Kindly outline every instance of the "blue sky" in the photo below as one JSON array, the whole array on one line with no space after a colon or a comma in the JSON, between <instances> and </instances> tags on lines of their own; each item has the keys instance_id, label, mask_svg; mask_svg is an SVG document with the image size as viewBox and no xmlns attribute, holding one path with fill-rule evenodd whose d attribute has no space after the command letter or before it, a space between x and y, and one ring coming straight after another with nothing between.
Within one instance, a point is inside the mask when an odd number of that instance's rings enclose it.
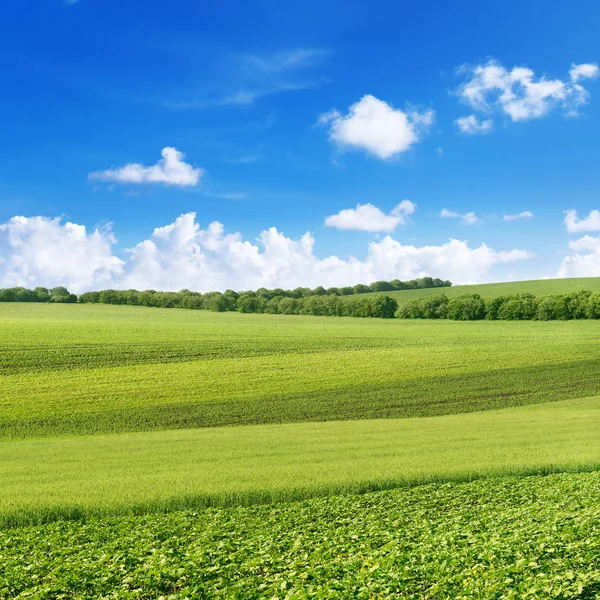
<instances>
[{"instance_id":1,"label":"blue sky","mask_svg":"<svg viewBox=\"0 0 600 600\"><path fill-rule=\"evenodd\" d=\"M336 284L428 274L467 282L577 275L600 275L599 200L600 79L597 75L600 5L592 0L574 3L522 0L518 2L301 2L270 1L209 3L119 0L7 0L0 10L0 66L4 82L0 105L0 285L65 283L76 289L104 286L208 289L265 285ZM175 172L158 162L164 148L170 148ZM566 210L577 210L567 227ZM208 226L218 220L225 232Z\"/></svg>"}]
</instances>

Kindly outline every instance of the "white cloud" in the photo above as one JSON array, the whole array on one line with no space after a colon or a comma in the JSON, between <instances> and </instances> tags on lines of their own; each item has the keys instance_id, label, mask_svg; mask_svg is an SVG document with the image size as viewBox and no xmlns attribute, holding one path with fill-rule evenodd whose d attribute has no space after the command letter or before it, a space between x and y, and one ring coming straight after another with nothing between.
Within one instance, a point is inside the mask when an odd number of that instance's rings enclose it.
<instances>
[{"instance_id":1,"label":"white cloud","mask_svg":"<svg viewBox=\"0 0 600 600\"><path fill-rule=\"evenodd\" d=\"M179 186L194 186L198 184L204 172L202 169L193 167L184 161L185 154L172 147L165 147L161 152L162 157L154 166L146 166L136 163L131 163L119 168L90 173L89 178L93 180L98 180L132 184L157 183Z\"/></svg>"},{"instance_id":2,"label":"white cloud","mask_svg":"<svg viewBox=\"0 0 600 600\"><path fill-rule=\"evenodd\" d=\"M409 279L429 273L434 273L441 278L443 273L448 273L447 278L456 283L475 283L486 278L493 265L528 259L534 257L531 253L517 249L509 251L496 251L483 244L477 248L470 248L466 241L452 240L440 246L429 246L419 247L404 245L387 235L381 242L370 244L369 257L379 268L380 279Z\"/></svg>"},{"instance_id":3,"label":"white cloud","mask_svg":"<svg viewBox=\"0 0 600 600\"><path fill-rule=\"evenodd\" d=\"M62 224L60 218L26 217L16 216L0 226L0 287L8 287L21 285L27 287L64 285L75 292L95 287L109 286L121 273L122 261L111 253L115 240L109 228L96 229L88 234L86 227L69 222Z\"/></svg>"},{"instance_id":4,"label":"white cloud","mask_svg":"<svg viewBox=\"0 0 600 600\"><path fill-rule=\"evenodd\" d=\"M600 210L592 210L587 217L580 219L578 218L576 210L572 209L565 211L565 217L564 221L569 233L577 233L595 231L600 231Z\"/></svg>"},{"instance_id":5,"label":"white cloud","mask_svg":"<svg viewBox=\"0 0 600 600\"><path fill-rule=\"evenodd\" d=\"M428 110L421 112L414 110L406 112L394 108L389 104L371 95L365 95L361 100L351 106L346 117L335 109L320 116L318 123L329 126L329 139L342 150L353 149L363 150L381 159L388 159L406 151L420 140L420 135L434 122L434 111Z\"/></svg>"},{"instance_id":6,"label":"white cloud","mask_svg":"<svg viewBox=\"0 0 600 600\"><path fill-rule=\"evenodd\" d=\"M469 67L462 67L459 72L468 73L468 78L456 91L457 95L472 108L484 113L499 111L509 116L512 121L521 121L543 117L556 108L562 109L569 116L576 115L580 106L587 102L590 93L578 82L582 79L593 77L597 74L597 66L592 64L572 65L568 80L550 79L545 76L536 76L533 70L525 67L514 67L509 70L496 61L491 60L485 64Z\"/></svg>"},{"instance_id":7,"label":"white cloud","mask_svg":"<svg viewBox=\"0 0 600 600\"><path fill-rule=\"evenodd\" d=\"M493 128L493 121L490 119L479 121L475 115L470 115L468 116L459 118L455 120L455 124L462 133L469 135L492 133Z\"/></svg>"},{"instance_id":8,"label":"white cloud","mask_svg":"<svg viewBox=\"0 0 600 600\"><path fill-rule=\"evenodd\" d=\"M382 240L370 242L364 260L351 257L345 260L334 256L320 258L314 254L314 239L308 232L297 240L290 239L274 228L263 231L255 244L244 240L239 233L226 233L222 224L213 221L205 230L197 223L194 212L179 216L172 224L154 230L151 236L131 249L124 261L114 255L115 240L109 230L96 230L88 233L84 227L71 223L61 223L60 219L15 217L0 226L0 287L23 285L27 287L65 285L75 292L109 287L172 290L187 288L202 291L232 289L255 289L259 287L340 286L385 279L409 279L426 275L449 279L459 284L485 280L494 265L527 259L532 255L523 250L497 251L483 244L472 249L466 241L452 240L442 245L418 247L404 244L387 235Z\"/></svg>"},{"instance_id":9,"label":"white cloud","mask_svg":"<svg viewBox=\"0 0 600 600\"><path fill-rule=\"evenodd\" d=\"M325 226L332 227L342 230L354 230L372 232L391 232L399 225L403 225L406 221L406 217L414 213L416 205L408 200L403 200L388 214L386 214L374 205L369 203L362 205L359 203L355 209L345 209L334 215L329 216L325 218Z\"/></svg>"},{"instance_id":10,"label":"white cloud","mask_svg":"<svg viewBox=\"0 0 600 600\"><path fill-rule=\"evenodd\" d=\"M468 212L463 214L443 208L440 213L441 218L454 218L461 219L465 224L469 225L473 225L479 223L480 219L476 216L474 212Z\"/></svg>"},{"instance_id":11,"label":"white cloud","mask_svg":"<svg viewBox=\"0 0 600 600\"><path fill-rule=\"evenodd\" d=\"M571 80L576 83L581 79L595 78L598 74L599 70L597 64L578 64L580 65L573 64L570 73Z\"/></svg>"},{"instance_id":12,"label":"white cloud","mask_svg":"<svg viewBox=\"0 0 600 600\"><path fill-rule=\"evenodd\" d=\"M533 218L533 213L529 211L524 211L517 214L508 214L503 216L503 220L507 221L511 221L523 219Z\"/></svg>"},{"instance_id":13,"label":"white cloud","mask_svg":"<svg viewBox=\"0 0 600 600\"><path fill-rule=\"evenodd\" d=\"M596 277L600 276L600 237L595 237L587 235L579 239L570 242L569 247L573 252L573 254L564 258L557 274L558 277Z\"/></svg>"}]
</instances>

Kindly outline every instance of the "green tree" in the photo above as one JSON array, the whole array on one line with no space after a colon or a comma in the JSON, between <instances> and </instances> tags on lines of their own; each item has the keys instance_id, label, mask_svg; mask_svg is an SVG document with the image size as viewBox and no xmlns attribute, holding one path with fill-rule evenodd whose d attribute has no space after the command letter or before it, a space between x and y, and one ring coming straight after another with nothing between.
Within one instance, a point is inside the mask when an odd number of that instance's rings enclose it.
<instances>
[{"instance_id":1,"label":"green tree","mask_svg":"<svg viewBox=\"0 0 600 600\"><path fill-rule=\"evenodd\" d=\"M379 295L370 299L371 316L378 318L394 318L396 312L398 308L398 304L396 300L386 295Z\"/></svg>"},{"instance_id":2,"label":"green tree","mask_svg":"<svg viewBox=\"0 0 600 600\"><path fill-rule=\"evenodd\" d=\"M242 313L255 313L260 312L260 308L261 304L260 300L257 296L245 293L238 297L237 302L237 310Z\"/></svg>"},{"instance_id":3,"label":"green tree","mask_svg":"<svg viewBox=\"0 0 600 600\"><path fill-rule=\"evenodd\" d=\"M451 298L448 303L447 318L455 320L477 320L484 319L486 314L486 309L484 301L479 294L466 294Z\"/></svg>"}]
</instances>

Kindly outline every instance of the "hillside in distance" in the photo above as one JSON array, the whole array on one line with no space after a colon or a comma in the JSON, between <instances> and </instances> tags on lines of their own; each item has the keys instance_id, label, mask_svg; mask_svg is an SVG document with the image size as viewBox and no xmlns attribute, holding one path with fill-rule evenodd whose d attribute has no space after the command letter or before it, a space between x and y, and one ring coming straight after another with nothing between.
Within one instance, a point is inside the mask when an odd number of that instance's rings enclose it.
<instances>
[{"instance_id":1,"label":"hillside in distance","mask_svg":"<svg viewBox=\"0 0 600 600\"><path fill-rule=\"evenodd\" d=\"M594 293L600 292L600 277L591 277L587 278L574 278L534 280L454 286L450 287L378 292L362 295L367 297L378 294L384 294L394 298L401 306L412 300L419 298L444 294L450 297L466 294L478 294L484 298L491 298L500 296L527 293L542 296L557 294L565 294L582 290L588 290Z\"/></svg>"}]
</instances>

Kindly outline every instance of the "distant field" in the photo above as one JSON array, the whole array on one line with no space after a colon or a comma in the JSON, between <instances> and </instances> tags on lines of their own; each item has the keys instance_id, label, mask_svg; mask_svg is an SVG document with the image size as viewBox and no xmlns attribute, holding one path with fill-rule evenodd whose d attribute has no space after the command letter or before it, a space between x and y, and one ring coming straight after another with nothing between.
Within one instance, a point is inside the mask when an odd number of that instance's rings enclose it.
<instances>
[{"instance_id":1,"label":"distant field","mask_svg":"<svg viewBox=\"0 0 600 600\"><path fill-rule=\"evenodd\" d=\"M120 306L0 304L0 439L57 435L154 430L226 425L422 416L464 412L600 395L600 322L436 322L243 314Z\"/></svg>"},{"instance_id":2,"label":"distant field","mask_svg":"<svg viewBox=\"0 0 600 600\"><path fill-rule=\"evenodd\" d=\"M298 503L104 519L85 522L61 522L0 532L0 596L8 598L330 598L491 599L595 599L600 593L600 472L533 477L492 479L459 484L430 485L357 496L318 498Z\"/></svg>"},{"instance_id":3,"label":"distant field","mask_svg":"<svg viewBox=\"0 0 600 600\"><path fill-rule=\"evenodd\" d=\"M584 290L589 290L595 293L600 293L600 278L569 278L565 279L553 279L498 283L456 286L440 288L434 288L385 292L383 294L394 297L401 306L413 299L445 293L449 297L464 294L476 293L485 298L489 298L504 295L523 293L529 293L539 296L555 294L562 294ZM350 298L354 296L345 296L342 298Z\"/></svg>"},{"instance_id":4,"label":"distant field","mask_svg":"<svg viewBox=\"0 0 600 600\"><path fill-rule=\"evenodd\" d=\"M433 481L450 481L501 474L531 473L600 468L600 397L508 409L428 418L255 426L0 442L0 479L3 485L0 500L0 523L17 523L104 512L147 511L296 499L317 494L379 489Z\"/></svg>"}]
</instances>

